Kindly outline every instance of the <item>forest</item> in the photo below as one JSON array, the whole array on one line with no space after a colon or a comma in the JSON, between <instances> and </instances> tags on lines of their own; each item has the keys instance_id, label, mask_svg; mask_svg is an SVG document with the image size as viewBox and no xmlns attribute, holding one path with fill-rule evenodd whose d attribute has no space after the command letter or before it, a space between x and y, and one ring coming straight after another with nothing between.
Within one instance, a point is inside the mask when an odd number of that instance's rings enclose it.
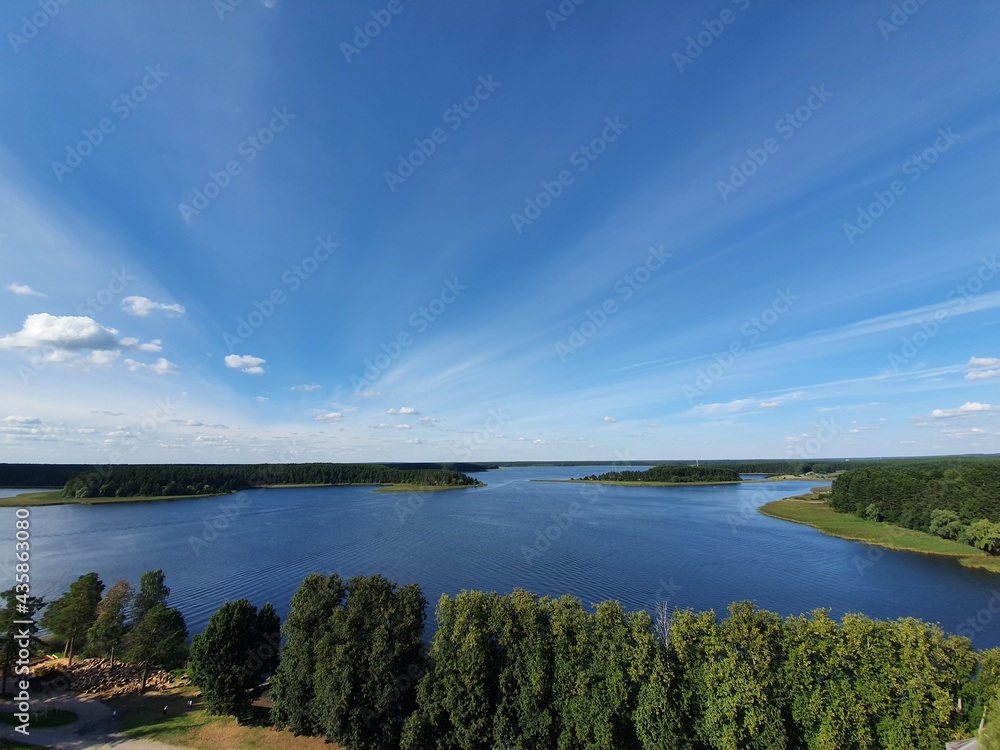
<instances>
[{"instance_id":1,"label":"forest","mask_svg":"<svg viewBox=\"0 0 1000 750\"><path fill-rule=\"evenodd\" d=\"M62 493L66 498L177 496L223 493L265 486L303 484L402 484L422 486L477 486L483 483L465 474L443 469L402 469L373 464L309 463L305 464L167 465L120 465L98 468L75 476L65 483Z\"/></svg>"},{"instance_id":2,"label":"forest","mask_svg":"<svg viewBox=\"0 0 1000 750\"><path fill-rule=\"evenodd\" d=\"M590 475L581 479L592 481L676 483L699 482L719 482L740 481L740 473L731 468L719 466L704 466L696 467L680 465L656 465L644 471L622 470L607 472L600 475Z\"/></svg>"},{"instance_id":3,"label":"forest","mask_svg":"<svg viewBox=\"0 0 1000 750\"><path fill-rule=\"evenodd\" d=\"M835 510L964 542L995 555L1000 553L1000 458L954 458L897 463L848 471L837 477L833 484L830 505Z\"/></svg>"},{"instance_id":4,"label":"forest","mask_svg":"<svg viewBox=\"0 0 1000 750\"><path fill-rule=\"evenodd\" d=\"M936 626L909 617L888 622L850 613L837 621L825 610L785 618L745 602L731 604L725 616L659 606L654 614L627 611L615 600L587 607L575 597L542 598L521 589L506 595L472 590L438 600L433 638L425 642L425 599L416 583L402 586L381 576L308 575L296 592L283 625L270 603L258 608L245 598L224 603L188 648L182 615L170 607L162 570L144 574L136 591L124 580L106 590L97 573L84 574L50 605L33 598L29 603L56 644L64 644L68 655L108 656L153 667L185 667L208 712L249 720L252 705L268 684L275 729L325 738L348 750L491 750L495 748L685 749L762 750L865 748L939 750L947 740L969 735L1000 688L1000 649L976 652L966 638L949 635ZM4 591L0 619L4 663L9 667L14 645L15 595Z\"/></svg>"}]
</instances>

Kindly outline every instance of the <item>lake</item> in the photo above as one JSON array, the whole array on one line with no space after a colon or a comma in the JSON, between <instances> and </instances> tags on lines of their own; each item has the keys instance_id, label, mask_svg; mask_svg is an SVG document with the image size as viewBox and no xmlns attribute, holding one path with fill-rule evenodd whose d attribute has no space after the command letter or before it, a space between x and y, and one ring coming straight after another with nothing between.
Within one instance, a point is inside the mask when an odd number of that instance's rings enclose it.
<instances>
[{"instance_id":1,"label":"lake","mask_svg":"<svg viewBox=\"0 0 1000 750\"><path fill-rule=\"evenodd\" d=\"M755 508L771 500L803 493L820 482L761 481L738 485L647 487L585 485L531 481L597 474L614 467L520 467L477 474L487 487L431 493L374 493L370 487L296 488L246 491L223 497L113 505L32 507L31 512L33 593L55 599L80 574L96 570L108 587L122 576L137 585L141 572L162 567L172 592L170 602L182 610L192 632L200 632L210 616L225 600L246 597L258 605L270 600L283 617L302 578L311 572L348 576L379 573L403 583L419 582L432 608L442 593L453 595L466 588L508 592L518 586L543 595L573 594L588 603L617 598L629 609L648 608L666 598L672 607L724 610L731 601L753 599L759 606L788 616L827 606L835 617L853 611L881 618L915 616L972 637L976 648L1000 646L1000 630L990 611L1000 611L1000 577L963 568L952 560L888 550L825 536L811 528L763 516ZM0 508L0 578L13 581L14 508Z\"/></svg>"}]
</instances>

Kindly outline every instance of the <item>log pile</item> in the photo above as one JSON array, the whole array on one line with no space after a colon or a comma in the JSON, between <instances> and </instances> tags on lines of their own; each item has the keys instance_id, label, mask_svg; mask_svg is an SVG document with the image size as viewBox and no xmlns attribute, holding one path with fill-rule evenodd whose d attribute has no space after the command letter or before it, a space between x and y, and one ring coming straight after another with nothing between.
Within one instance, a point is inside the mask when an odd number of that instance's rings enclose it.
<instances>
[{"instance_id":1,"label":"log pile","mask_svg":"<svg viewBox=\"0 0 1000 750\"><path fill-rule=\"evenodd\" d=\"M117 661L112 668L109 659L86 659L77 661L70 668L63 664L55 668L64 677L69 689L84 694L101 694L107 697L112 697L139 693L142 682L142 666L123 664ZM147 676L146 690L165 690L176 684L169 672L157 669L150 669ZM36 671L36 676L45 677L42 669Z\"/></svg>"}]
</instances>

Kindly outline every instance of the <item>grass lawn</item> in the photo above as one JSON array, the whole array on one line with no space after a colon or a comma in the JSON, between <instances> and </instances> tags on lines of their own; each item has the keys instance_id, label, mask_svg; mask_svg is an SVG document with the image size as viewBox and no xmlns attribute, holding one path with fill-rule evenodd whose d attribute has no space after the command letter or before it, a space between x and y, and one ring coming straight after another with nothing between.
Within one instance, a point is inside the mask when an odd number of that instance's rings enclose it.
<instances>
[{"instance_id":1,"label":"grass lawn","mask_svg":"<svg viewBox=\"0 0 1000 750\"><path fill-rule=\"evenodd\" d=\"M42 729L63 726L71 723L77 720L78 716L74 713L70 711L59 709L53 709L44 711L32 713L29 722L31 729ZM19 726L20 722L16 720L14 714L10 712L0 712L0 723L15 726Z\"/></svg>"},{"instance_id":2,"label":"grass lawn","mask_svg":"<svg viewBox=\"0 0 1000 750\"><path fill-rule=\"evenodd\" d=\"M771 502L761 507L760 512L768 516L811 526L828 535L877 545L893 549L953 557L958 559L962 565L1000 573L1000 558L988 555L982 551L956 541L948 540L926 533L857 517L852 514L839 513L829 507L826 501L815 495L804 495Z\"/></svg>"},{"instance_id":3,"label":"grass lawn","mask_svg":"<svg viewBox=\"0 0 1000 750\"><path fill-rule=\"evenodd\" d=\"M267 708L255 706L255 715L248 725L239 725L232 717L210 716L202 708L195 688L188 687L165 693L150 693L140 696L130 696L107 701L108 706L117 710L123 733L132 739L145 739L202 750L325 750L338 750L336 745L328 744L321 738L297 737L290 732L271 731L269 724ZM195 701L191 710L185 706L189 697ZM165 704L168 708L167 716L162 715Z\"/></svg>"},{"instance_id":4,"label":"grass lawn","mask_svg":"<svg viewBox=\"0 0 1000 750\"><path fill-rule=\"evenodd\" d=\"M216 493L192 495L170 496L101 497L83 498L67 498L63 497L60 489L41 492L27 493L13 497L0 499L0 507L29 507L66 504L78 504L83 505L139 502L165 500L178 500L217 497L228 493Z\"/></svg>"}]
</instances>

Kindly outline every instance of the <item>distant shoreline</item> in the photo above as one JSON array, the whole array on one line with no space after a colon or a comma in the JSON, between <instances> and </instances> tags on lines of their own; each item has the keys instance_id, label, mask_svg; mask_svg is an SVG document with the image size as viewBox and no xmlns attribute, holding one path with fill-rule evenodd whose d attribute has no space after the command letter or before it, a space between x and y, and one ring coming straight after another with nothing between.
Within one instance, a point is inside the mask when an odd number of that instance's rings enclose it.
<instances>
[{"instance_id":1,"label":"distant shoreline","mask_svg":"<svg viewBox=\"0 0 1000 750\"><path fill-rule=\"evenodd\" d=\"M773 501L758 508L759 513L773 518L809 526L826 535L847 540L860 542L890 549L957 559L964 567L979 569L994 573L1000 573L1000 557L991 556L983 551L956 541L944 539L931 534L858 517L847 513L839 513L830 507L824 497L827 493L801 495Z\"/></svg>"},{"instance_id":2,"label":"distant shoreline","mask_svg":"<svg viewBox=\"0 0 1000 750\"><path fill-rule=\"evenodd\" d=\"M665 482L627 481L582 479L578 478L564 479L535 479L529 480L535 482L569 483L584 484L596 484L618 486L650 486L661 487L715 485L728 485L777 481L830 481L822 478L788 475L777 475L766 478L758 479L723 480L711 481Z\"/></svg>"},{"instance_id":3,"label":"distant shoreline","mask_svg":"<svg viewBox=\"0 0 1000 750\"><path fill-rule=\"evenodd\" d=\"M485 484L473 485L421 485L362 483L343 483L339 484L307 484L265 485L227 492L185 495L109 497L69 498L61 496L61 488L42 492L27 493L0 499L0 507L37 507L61 505L98 505L198 499L226 496L241 491L250 491L258 489L281 489L304 488L360 486L374 487L373 492L426 492L462 489L485 486Z\"/></svg>"}]
</instances>

